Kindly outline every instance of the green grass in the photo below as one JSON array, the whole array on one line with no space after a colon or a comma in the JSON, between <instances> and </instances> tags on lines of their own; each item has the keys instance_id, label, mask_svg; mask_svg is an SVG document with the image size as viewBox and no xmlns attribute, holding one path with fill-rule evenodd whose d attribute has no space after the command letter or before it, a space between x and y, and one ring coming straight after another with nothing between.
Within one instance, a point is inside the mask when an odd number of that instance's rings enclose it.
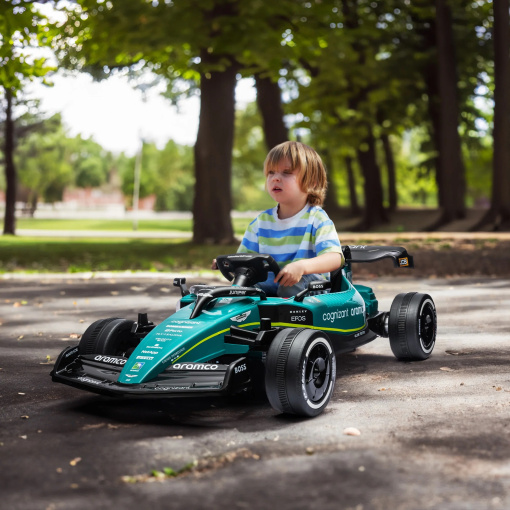
<instances>
[{"instance_id":1,"label":"green grass","mask_svg":"<svg viewBox=\"0 0 510 510\"><path fill-rule=\"evenodd\" d=\"M83 239L39 238L3 236L0 240L0 273L13 272L62 272L66 273L97 271L167 271L200 270L209 269L213 258L221 254L235 253L239 245L220 246L201 246L180 240L142 239Z\"/></svg>"},{"instance_id":2,"label":"green grass","mask_svg":"<svg viewBox=\"0 0 510 510\"><path fill-rule=\"evenodd\" d=\"M85 230L106 231L110 230L117 231L133 231L133 224L132 220L106 220L84 219L79 220L55 219L41 219L21 218L17 220L17 229L24 229L57 230ZM160 220L138 220L138 231L167 231L192 232L192 219ZM233 227L236 234L242 235L251 220L250 218L233 218Z\"/></svg>"}]
</instances>

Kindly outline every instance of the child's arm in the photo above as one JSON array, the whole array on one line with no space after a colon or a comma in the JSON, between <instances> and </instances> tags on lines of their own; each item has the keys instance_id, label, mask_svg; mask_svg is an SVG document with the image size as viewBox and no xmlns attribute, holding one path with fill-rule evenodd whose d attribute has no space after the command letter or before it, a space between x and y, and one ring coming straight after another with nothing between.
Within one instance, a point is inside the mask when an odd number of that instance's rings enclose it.
<instances>
[{"instance_id":1,"label":"child's arm","mask_svg":"<svg viewBox=\"0 0 510 510\"><path fill-rule=\"evenodd\" d=\"M339 252L329 252L313 258L300 260L286 265L278 274L275 279L276 282L284 286L290 286L294 285L300 281L303 275L308 274L332 272L342 266L343 262L343 255Z\"/></svg>"}]
</instances>

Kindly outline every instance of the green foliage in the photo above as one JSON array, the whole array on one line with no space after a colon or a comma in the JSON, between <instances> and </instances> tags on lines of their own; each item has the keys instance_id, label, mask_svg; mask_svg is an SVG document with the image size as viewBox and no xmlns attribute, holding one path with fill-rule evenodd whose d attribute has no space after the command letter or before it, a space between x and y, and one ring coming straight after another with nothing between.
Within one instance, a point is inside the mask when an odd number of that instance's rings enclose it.
<instances>
[{"instance_id":1,"label":"green foliage","mask_svg":"<svg viewBox=\"0 0 510 510\"><path fill-rule=\"evenodd\" d=\"M101 186L107 182L109 177L109 173L114 165L114 159L112 155L106 151L96 142L92 139L84 139L79 135L70 141L72 152L71 160L74 171L74 182L75 186L81 188Z\"/></svg>"},{"instance_id":2,"label":"green foliage","mask_svg":"<svg viewBox=\"0 0 510 510\"><path fill-rule=\"evenodd\" d=\"M28 56L26 48L47 45L53 40L62 63L67 67L88 71L100 80L119 69L130 69L135 82L146 68L167 81L167 96L173 101L197 92L201 75L222 70L236 62L242 76L250 76L257 72L280 80L286 102L286 112L296 135L328 155L340 205L348 205L344 157L355 157L370 127L376 135L389 134L396 157L399 204L436 205L435 154L427 83L432 77L436 57L433 42L435 15L433 3L419 0L413 2L357 0L327 2L292 0L246 2L233 0L176 0L172 2L137 0L106 2L99 0L81 0L60 5L69 16L58 33L30 2L0 7L0 25L3 44L0 49L0 85L21 87L21 76L41 76L49 69L44 62ZM493 69L492 2L463 3L449 2L453 17L461 117L459 121L468 187L468 204L476 204L490 194L492 145L487 132L492 120ZM141 196L156 193L158 209L191 209L194 181L192 174L193 150L170 142L163 150L145 143L142 159ZM265 154L260 118L253 104L237 113L232 182L234 208L242 210L261 209L273 205L264 189L262 166ZM60 154L61 160L54 170L57 185L43 192L57 197L60 184L68 178L64 167L71 163L74 183L79 186L102 185L111 169L116 166L123 179L123 189L128 197L132 196L135 159L123 156L113 161L96 146L82 147L86 156L68 159L57 139L47 136L26 146L18 159L28 161L30 150L42 150L41 169ZM34 183L35 163L27 164L25 183ZM357 193L361 200L364 183L355 164ZM384 160L379 153L379 161L384 174Z\"/></svg>"},{"instance_id":3,"label":"green foliage","mask_svg":"<svg viewBox=\"0 0 510 510\"><path fill-rule=\"evenodd\" d=\"M39 13L34 2L21 0L14 5L10 2L3 2L0 6L0 87L5 90L9 89L15 95L25 86L26 82L38 78L42 78L56 69L48 63L48 58L40 56L45 48L49 48L53 38L52 26L46 16Z\"/></svg>"},{"instance_id":4,"label":"green foliage","mask_svg":"<svg viewBox=\"0 0 510 510\"><path fill-rule=\"evenodd\" d=\"M264 136L261 126L262 122L255 103L250 103L245 109L236 111L236 120L232 170L233 177L232 184L233 206L235 210L244 211L255 211L262 210L272 207L274 203L265 189L265 179L263 171L263 163L267 153L264 141Z\"/></svg>"},{"instance_id":5,"label":"green foliage","mask_svg":"<svg viewBox=\"0 0 510 510\"><path fill-rule=\"evenodd\" d=\"M81 187L97 187L106 183L113 164L112 156L92 139L83 139L79 136L70 139L66 134L59 113L47 119L41 119L30 113L26 113L16 120L17 130L20 134L16 155L16 165L18 169L19 182L28 192L28 201L34 204L41 199L49 203L61 200L65 188L74 186Z\"/></svg>"},{"instance_id":6,"label":"green foliage","mask_svg":"<svg viewBox=\"0 0 510 510\"><path fill-rule=\"evenodd\" d=\"M163 149L159 150L154 144L144 143L142 152L140 182L140 198L146 197L152 194L156 195L156 210L191 210L192 205L194 180L193 173L193 158L192 149L188 146L181 146L170 140ZM135 165L137 156L129 158L122 156L118 159L119 168L122 179L122 189L125 195L129 200L133 195Z\"/></svg>"},{"instance_id":7,"label":"green foliage","mask_svg":"<svg viewBox=\"0 0 510 510\"><path fill-rule=\"evenodd\" d=\"M19 125L25 120L25 126L32 126L28 135L19 141L15 159L18 170L19 183L29 191L28 201L36 205L39 198L49 202L54 202L62 199L62 195L65 187L73 182L73 177L70 146L64 133L59 114L49 119L41 120L25 115L25 119L17 119Z\"/></svg>"}]
</instances>

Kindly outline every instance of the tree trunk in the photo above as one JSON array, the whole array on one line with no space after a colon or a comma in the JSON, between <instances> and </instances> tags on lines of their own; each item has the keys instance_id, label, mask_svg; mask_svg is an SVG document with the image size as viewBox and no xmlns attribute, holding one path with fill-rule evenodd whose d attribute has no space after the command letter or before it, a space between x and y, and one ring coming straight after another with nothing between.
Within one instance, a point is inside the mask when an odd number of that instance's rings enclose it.
<instances>
[{"instance_id":1,"label":"tree trunk","mask_svg":"<svg viewBox=\"0 0 510 510\"><path fill-rule=\"evenodd\" d=\"M438 193L437 199L440 209L444 203L444 199L442 195L441 178L442 173L441 168L441 161L438 156L440 151L439 144L440 120L440 105L438 75L439 74L437 58L431 57L425 61L424 65L423 74L427 95L428 96L427 105L428 114L430 121L429 133L433 147L437 155L433 159L435 173L435 177ZM437 48L436 27L436 21L432 14L423 18L419 17L414 21L418 27L417 32L423 39L423 44L418 50L429 53L431 49ZM426 2L421 1L417 4L422 7L421 12L427 14Z\"/></svg>"},{"instance_id":2,"label":"tree trunk","mask_svg":"<svg viewBox=\"0 0 510 510\"><path fill-rule=\"evenodd\" d=\"M494 52L494 72L495 82L494 101L493 158L493 172L491 206L488 212L473 229L478 229L490 223L494 224L492 229L497 230L503 226L507 226L510 222L510 151L509 147L510 135L510 97L508 93L510 89L510 45L509 10L510 6L508 0L493 0L493 7L494 25L493 30Z\"/></svg>"},{"instance_id":3,"label":"tree trunk","mask_svg":"<svg viewBox=\"0 0 510 510\"><path fill-rule=\"evenodd\" d=\"M230 244L235 242L230 215L231 211L231 169L235 111L235 93L237 66L232 64L225 71L214 71L201 76L201 107L197 140L194 151L195 155L195 171L196 181L193 208L193 242L200 244Z\"/></svg>"},{"instance_id":4,"label":"tree trunk","mask_svg":"<svg viewBox=\"0 0 510 510\"><path fill-rule=\"evenodd\" d=\"M4 228L3 233L15 235L15 218L16 188L17 184L15 163L14 162L14 122L12 116L12 108L13 98L11 90L7 88L5 90L6 108L5 130L4 135L5 139L4 148L5 172L6 182L5 205Z\"/></svg>"},{"instance_id":5,"label":"tree trunk","mask_svg":"<svg viewBox=\"0 0 510 510\"><path fill-rule=\"evenodd\" d=\"M384 207L380 169L377 163L375 141L370 124L364 126L368 135L358 144L357 157L364 179L364 199L365 197L363 220L354 228L358 230L367 230L377 224L389 221ZM359 5L357 1L342 0L341 4L345 20L345 26L349 31L359 28L360 22L357 10ZM360 105L364 105L368 101L369 86L358 86L358 92L348 100L350 110L358 110ZM357 56L358 64L364 65L367 60L366 56L367 48L359 39L353 39L352 47ZM362 147L368 147L363 151Z\"/></svg>"},{"instance_id":6,"label":"tree trunk","mask_svg":"<svg viewBox=\"0 0 510 510\"><path fill-rule=\"evenodd\" d=\"M269 77L262 77L257 74L255 78L257 93L257 105L262 116L266 145L269 150L279 144L288 140L289 134L283 118L284 114L282 105L280 88L277 82L273 82Z\"/></svg>"},{"instance_id":7,"label":"tree trunk","mask_svg":"<svg viewBox=\"0 0 510 510\"><path fill-rule=\"evenodd\" d=\"M397 207L396 175L395 170L395 163L391 146L388 134L382 134L381 139L384 151L386 163L388 178L388 200L389 204L388 208L389 212L394 212Z\"/></svg>"},{"instance_id":8,"label":"tree trunk","mask_svg":"<svg viewBox=\"0 0 510 510\"><path fill-rule=\"evenodd\" d=\"M320 153L327 170L327 174L328 184L327 192L324 203L324 208L328 213L328 215L334 218L339 217L341 213L340 208L338 203L337 194L336 184L333 178L333 163L330 150L326 148L321 148Z\"/></svg>"},{"instance_id":9,"label":"tree trunk","mask_svg":"<svg viewBox=\"0 0 510 510\"><path fill-rule=\"evenodd\" d=\"M361 210L359 204L356 191L356 185L354 172L353 165L353 159L348 155L345 159L346 168L347 172L347 176L350 204L350 212L353 217L359 215Z\"/></svg>"},{"instance_id":10,"label":"tree trunk","mask_svg":"<svg viewBox=\"0 0 510 510\"><path fill-rule=\"evenodd\" d=\"M362 221L356 228L356 230L366 230L378 224L383 223L388 221L387 214L383 205L383 197L380 170L376 158L375 140L369 127L369 133L362 145L368 146L367 150L357 149L358 160L364 177L364 212Z\"/></svg>"},{"instance_id":11,"label":"tree trunk","mask_svg":"<svg viewBox=\"0 0 510 510\"><path fill-rule=\"evenodd\" d=\"M464 199L466 189L464 166L462 161L460 136L458 131L459 115L453 33L451 15L451 11L445 0L436 0L436 30L438 61L438 85L440 97L439 148L440 167L441 171L439 176L440 194L442 198L440 219L428 228L432 230L436 229L454 220L464 218L466 214Z\"/></svg>"}]
</instances>

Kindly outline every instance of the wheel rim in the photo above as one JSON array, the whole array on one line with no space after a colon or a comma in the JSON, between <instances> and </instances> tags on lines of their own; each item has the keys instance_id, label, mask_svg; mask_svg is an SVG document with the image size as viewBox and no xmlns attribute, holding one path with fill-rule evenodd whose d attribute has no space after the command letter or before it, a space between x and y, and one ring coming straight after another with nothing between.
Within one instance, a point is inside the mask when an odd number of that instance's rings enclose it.
<instances>
[{"instance_id":1,"label":"wheel rim","mask_svg":"<svg viewBox=\"0 0 510 510\"><path fill-rule=\"evenodd\" d=\"M430 301L426 301L422 307L419 319L419 328L420 340L422 347L425 352L430 352L434 346L435 338L435 331L436 327L435 322L435 313L433 305Z\"/></svg>"},{"instance_id":2,"label":"wheel rim","mask_svg":"<svg viewBox=\"0 0 510 510\"><path fill-rule=\"evenodd\" d=\"M316 404L321 402L329 393L332 370L332 354L324 343L318 341L309 351L305 363L305 380L304 388L309 402Z\"/></svg>"}]
</instances>

